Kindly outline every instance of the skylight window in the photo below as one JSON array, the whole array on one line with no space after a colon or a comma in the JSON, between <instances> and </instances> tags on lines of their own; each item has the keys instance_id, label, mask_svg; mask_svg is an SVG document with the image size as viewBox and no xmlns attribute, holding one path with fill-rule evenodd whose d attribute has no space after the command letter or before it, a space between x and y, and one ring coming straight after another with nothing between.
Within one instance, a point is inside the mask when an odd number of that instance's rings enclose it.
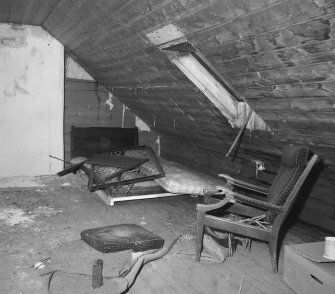
<instances>
[{"instance_id":1,"label":"skylight window","mask_svg":"<svg viewBox=\"0 0 335 294\"><path fill-rule=\"evenodd\" d=\"M241 127L244 123L250 111L252 111L246 102L237 94L229 83L225 81L218 71L211 65L209 61L200 54L193 45L187 42L183 42L178 44L168 45L167 44L160 46L160 49L165 52L170 61L176 65L203 93L219 110L227 119L232 126L233 127ZM256 113L253 112L246 127L250 129L254 129L269 130L264 121L258 117Z\"/></svg>"},{"instance_id":2,"label":"skylight window","mask_svg":"<svg viewBox=\"0 0 335 294\"><path fill-rule=\"evenodd\" d=\"M233 87L221 75L209 61L191 44L187 40L186 36L178 27L173 24L168 24L146 34L151 43L158 47L161 51L165 53L170 60L174 64L195 84L212 103L227 119L233 127L247 128L252 130L254 129L270 131L266 124L249 106Z\"/></svg>"}]
</instances>

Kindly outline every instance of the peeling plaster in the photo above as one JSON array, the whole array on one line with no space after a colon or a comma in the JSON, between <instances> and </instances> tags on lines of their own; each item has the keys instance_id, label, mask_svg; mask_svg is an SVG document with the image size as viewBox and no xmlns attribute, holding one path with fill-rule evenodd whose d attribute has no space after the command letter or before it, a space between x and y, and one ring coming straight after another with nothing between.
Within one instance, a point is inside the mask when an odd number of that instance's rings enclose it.
<instances>
[{"instance_id":1,"label":"peeling plaster","mask_svg":"<svg viewBox=\"0 0 335 294\"><path fill-rule=\"evenodd\" d=\"M10 24L10 28L15 31L24 31L25 29L23 25L15 24Z\"/></svg>"},{"instance_id":2,"label":"peeling plaster","mask_svg":"<svg viewBox=\"0 0 335 294\"><path fill-rule=\"evenodd\" d=\"M30 93L24 89L24 88L19 85L17 79L15 79L14 86L14 90L16 90L15 93L18 92L25 95L29 95Z\"/></svg>"},{"instance_id":3,"label":"peeling plaster","mask_svg":"<svg viewBox=\"0 0 335 294\"><path fill-rule=\"evenodd\" d=\"M1 100L5 101L7 100L6 98L14 97L20 94L27 95L29 95L29 92L22 86L24 85L20 85L16 77L12 83L7 83L5 87L6 87L3 91L4 96L6 96ZM24 76L21 76L20 79L24 80Z\"/></svg>"},{"instance_id":4,"label":"peeling plaster","mask_svg":"<svg viewBox=\"0 0 335 294\"><path fill-rule=\"evenodd\" d=\"M0 153L7 155L1 159L6 168L0 171L0 177L42 175L54 174L63 168L62 163L56 163L50 162L48 155L52 154L56 155L63 154L63 132L64 62L64 47L39 26L18 26L7 24L0 24L0 105L2 112L0 119L0 141L6 141L6 146L0 146ZM18 157L22 163L18 165L13 164ZM13 136L13 134L20 134L20 136Z\"/></svg>"},{"instance_id":5,"label":"peeling plaster","mask_svg":"<svg viewBox=\"0 0 335 294\"><path fill-rule=\"evenodd\" d=\"M25 82L27 82L27 72L29 68L30 67L26 66L24 72L20 77L19 75L19 80L21 80Z\"/></svg>"},{"instance_id":6,"label":"peeling plaster","mask_svg":"<svg viewBox=\"0 0 335 294\"><path fill-rule=\"evenodd\" d=\"M37 51L36 47L35 46L31 49L30 56L33 57L36 55Z\"/></svg>"},{"instance_id":7,"label":"peeling plaster","mask_svg":"<svg viewBox=\"0 0 335 294\"><path fill-rule=\"evenodd\" d=\"M29 32L20 26L14 25L7 25L3 32L2 30L2 35L7 37L0 37L0 48L2 47L15 48L26 47L28 46L27 39Z\"/></svg>"}]
</instances>

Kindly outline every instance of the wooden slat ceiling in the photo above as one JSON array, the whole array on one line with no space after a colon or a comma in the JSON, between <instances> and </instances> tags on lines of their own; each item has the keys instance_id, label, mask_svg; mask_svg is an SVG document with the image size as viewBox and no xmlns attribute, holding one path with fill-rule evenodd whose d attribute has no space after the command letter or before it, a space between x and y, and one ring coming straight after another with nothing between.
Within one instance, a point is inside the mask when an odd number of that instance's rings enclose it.
<instances>
[{"instance_id":1,"label":"wooden slat ceiling","mask_svg":"<svg viewBox=\"0 0 335 294\"><path fill-rule=\"evenodd\" d=\"M100 0L94 1L86 0L0 0L0 21L21 24L39 25L64 44L66 48L93 77L105 85L123 102L158 132L174 136L220 144L227 151L236 133L218 111L166 57L159 49L152 45L146 34L168 24L174 24L187 38L220 72L270 126L275 135L257 134L265 152L274 152L270 146L276 146L275 153L279 154L280 148L275 142L296 142L308 144L328 162L334 165L335 151L333 133L335 118L334 114L335 98L335 0L192 0Z\"/></svg>"}]
</instances>

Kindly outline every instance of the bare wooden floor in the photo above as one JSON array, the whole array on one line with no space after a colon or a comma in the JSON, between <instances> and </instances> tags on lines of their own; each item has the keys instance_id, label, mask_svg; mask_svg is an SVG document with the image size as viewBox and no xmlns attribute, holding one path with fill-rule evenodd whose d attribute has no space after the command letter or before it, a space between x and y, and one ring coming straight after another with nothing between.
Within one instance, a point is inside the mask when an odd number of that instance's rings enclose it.
<instances>
[{"instance_id":1,"label":"bare wooden floor","mask_svg":"<svg viewBox=\"0 0 335 294\"><path fill-rule=\"evenodd\" d=\"M206 263L198 263L194 261L195 228L195 205L200 199L184 196L135 201L119 202L113 207L106 207L95 194L88 193L76 176L70 175L62 178L46 177L37 180L46 186L23 188L0 188L0 212L1 242L0 253L1 293L46 293L40 272L30 267L39 261L48 258L62 246L80 239L80 232L85 229L121 223L135 223L166 238L181 236L170 252L162 259L146 264L142 269L129 293L160 293L272 293L294 293L284 284L282 276L283 254L280 255L279 274L272 274L268 249L266 243L254 242L250 253L245 251L240 246L234 255L222 264ZM284 240L284 244L310 242L323 239L325 233L300 225L291 228ZM78 268L91 268L92 264L87 264L81 259ZM62 185L67 182L71 185ZM76 263L75 259L70 263Z\"/></svg>"}]
</instances>

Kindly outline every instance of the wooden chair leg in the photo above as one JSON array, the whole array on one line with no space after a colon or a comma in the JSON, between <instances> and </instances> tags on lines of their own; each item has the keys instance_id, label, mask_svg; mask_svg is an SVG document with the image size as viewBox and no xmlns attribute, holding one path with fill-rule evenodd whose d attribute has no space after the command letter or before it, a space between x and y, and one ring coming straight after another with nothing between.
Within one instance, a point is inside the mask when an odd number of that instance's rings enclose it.
<instances>
[{"instance_id":1,"label":"wooden chair leg","mask_svg":"<svg viewBox=\"0 0 335 294\"><path fill-rule=\"evenodd\" d=\"M272 268L273 272L276 273L278 272L278 235L274 236L272 236L269 243L269 249L271 258Z\"/></svg>"},{"instance_id":2,"label":"wooden chair leg","mask_svg":"<svg viewBox=\"0 0 335 294\"><path fill-rule=\"evenodd\" d=\"M197 211L197 226L196 245L196 261L200 262L200 258L203 245L204 228L205 222L205 215L206 213L201 211Z\"/></svg>"}]
</instances>

